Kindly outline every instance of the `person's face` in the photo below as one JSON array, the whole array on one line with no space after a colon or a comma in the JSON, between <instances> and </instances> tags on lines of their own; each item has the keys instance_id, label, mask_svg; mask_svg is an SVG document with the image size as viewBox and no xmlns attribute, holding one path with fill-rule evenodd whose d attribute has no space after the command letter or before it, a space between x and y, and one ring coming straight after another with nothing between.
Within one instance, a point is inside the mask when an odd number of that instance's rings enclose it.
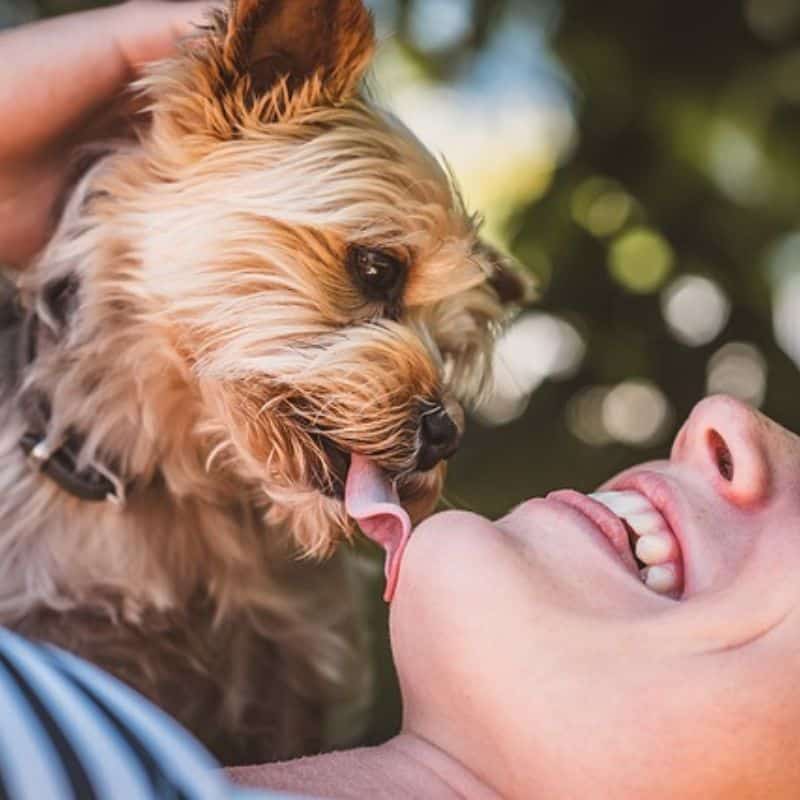
<instances>
[{"instance_id":1,"label":"person's face","mask_svg":"<svg viewBox=\"0 0 800 800\"><path fill-rule=\"evenodd\" d=\"M638 492L660 515L678 543L678 587L672 595L658 593L643 583L630 550L609 543L619 519L571 492L526 502L496 523L465 512L445 512L423 523L413 536L404 557L391 618L393 646L405 704L405 727L450 751L508 798L779 798L800 796L800 439L732 399L717 397L700 402L675 440L670 460L631 469L603 486L601 490Z\"/></svg>"}]
</instances>

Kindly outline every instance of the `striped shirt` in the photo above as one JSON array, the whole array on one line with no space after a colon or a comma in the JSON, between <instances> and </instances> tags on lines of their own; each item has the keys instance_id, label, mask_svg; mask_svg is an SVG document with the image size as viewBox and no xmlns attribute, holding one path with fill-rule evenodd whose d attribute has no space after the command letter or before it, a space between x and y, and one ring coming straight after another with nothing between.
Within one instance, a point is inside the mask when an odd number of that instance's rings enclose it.
<instances>
[{"instance_id":1,"label":"striped shirt","mask_svg":"<svg viewBox=\"0 0 800 800\"><path fill-rule=\"evenodd\" d=\"M177 723L120 682L95 667L67 653L47 645L36 645L0 628L0 800L182 800L276 800L287 796L239 789L227 781L210 755Z\"/></svg>"}]
</instances>

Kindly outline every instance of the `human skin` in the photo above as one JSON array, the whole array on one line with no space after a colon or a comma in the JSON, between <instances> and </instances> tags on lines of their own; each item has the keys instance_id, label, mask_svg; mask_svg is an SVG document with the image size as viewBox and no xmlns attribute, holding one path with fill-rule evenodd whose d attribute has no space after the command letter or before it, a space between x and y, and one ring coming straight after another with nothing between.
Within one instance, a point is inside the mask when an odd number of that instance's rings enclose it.
<instances>
[{"instance_id":1,"label":"human skin","mask_svg":"<svg viewBox=\"0 0 800 800\"><path fill-rule=\"evenodd\" d=\"M52 212L68 177L71 158L78 146L128 132L130 122L124 117L130 106L119 94L139 74L146 63L171 55L179 38L192 30L193 23L201 23L210 4L206 2L155 2L151 0L137 0L120 5L56 18L0 32L0 178L0 264L21 267L43 246L50 231Z\"/></svg>"},{"instance_id":2,"label":"human skin","mask_svg":"<svg viewBox=\"0 0 800 800\"><path fill-rule=\"evenodd\" d=\"M669 460L636 467L609 482L604 489L638 489L663 510L682 547L686 584L680 600L654 593L626 568L600 532L583 514L555 499L531 499L496 523L466 512L445 512L418 527L405 553L391 615L392 646L404 700L403 734L382 747L231 773L237 781L331 797L448 797L669 799L676 798L795 798L800 795L800 504L800 439L730 398L716 397L700 402L677 437Z\"/></svg>"}]
</instances>

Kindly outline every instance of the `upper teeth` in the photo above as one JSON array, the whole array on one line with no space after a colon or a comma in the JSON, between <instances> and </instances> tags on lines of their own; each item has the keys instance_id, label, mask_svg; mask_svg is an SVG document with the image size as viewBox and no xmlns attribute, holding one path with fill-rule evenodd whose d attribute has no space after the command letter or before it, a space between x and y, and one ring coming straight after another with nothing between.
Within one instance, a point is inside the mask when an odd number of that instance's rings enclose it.
<instances>
[{"instance_id":1,"label":"upper teeth","mask_svg":"<svg viewBox=\"0 0 800 800\"><path fill-rule=\"evenodd\" d=\"M590 495L593 499L601 503L626 522L635 535L635 556L647 566L639 570L642 581L656 593L674 596L680 592L682 585L682 569L679 545L674 535L662 516L643 495L633 491L603 492Z\"/></svg>"}]
</instances>

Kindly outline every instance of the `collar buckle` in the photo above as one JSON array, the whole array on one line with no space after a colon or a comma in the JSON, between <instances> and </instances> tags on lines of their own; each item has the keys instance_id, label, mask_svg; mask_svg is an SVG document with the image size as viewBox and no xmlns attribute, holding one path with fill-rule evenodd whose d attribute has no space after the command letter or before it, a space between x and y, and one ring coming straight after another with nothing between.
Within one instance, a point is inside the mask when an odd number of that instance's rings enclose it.
<instances>
[{"instance_id":1,"label":"collar buckle","mask_svg":"<svg viewBox=\"0 0 800 800\"><path fill-rule=\"evenodd\" d=\"M61 488L81 500L92 502L107 502L121 510L127 503L127 487L125 482L107 467L94 460L82 469L78 469L78 453L80 448L73 445L68 438L61 443L51 442L45 437L27 431L20 440L20 445L34 470L48 477Z\"/></svg>"},{"instance_id":2,"label":"collar buckle","mask_svg":"<svg viewBox=\"0 0 800 800\"><path fill-rule=\"evenodd\" d=\"M107 465L94 460L85 465L80 457L85 439L76 432L68 430L57 437L47 433L51 425L51 409L46 398L35 392L23 392L19 399L22 413L29 427L18 442L33 470L49 478L63 490L81 500L93 502L108 502L118 508L125 507L129 485ZM36 359L40 317L35 312L22 309L18 290L0 276L0 329L12 337L14 356L11 361L12 381L19 387L22 371ZM77 281L74 276L68 276L48 289L49 308L57 318L64 315L77 290Z\"/></svg>"}]
</instances>

